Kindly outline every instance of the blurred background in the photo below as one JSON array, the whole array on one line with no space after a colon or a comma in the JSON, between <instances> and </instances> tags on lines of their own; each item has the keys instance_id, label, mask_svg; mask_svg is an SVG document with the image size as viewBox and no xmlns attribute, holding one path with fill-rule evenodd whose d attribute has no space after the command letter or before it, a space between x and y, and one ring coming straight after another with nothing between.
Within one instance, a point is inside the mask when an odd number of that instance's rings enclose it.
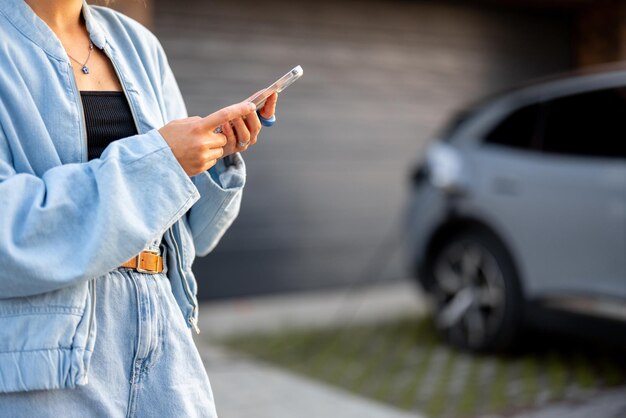
<instances>
[{"instance_id":1,"label":"blurred background","mask_svg":"<svg viewBox=\"0 0 626 418\"><path fill-rule=\"evenodd\" d=\"M255 1L147 0L113 5L153 29L166 51L191 115L203 115L247 97L299 64L305 75L280 96L276 126L263 130L259 143L244 155L249 176L240 216L214 252L194 263L202 301L200 347L225 416L451 417L489 416L626 418L626 365L621 344L626 340L626 122L626 0L329 1L297 2L282 0ZM389 409L348 396L329 398L286 375L276 376L231 355L234 351L388 405ZM577 147L550 149L545 133L568 132L559 140ZM490 125L491 135L483 131L487 148L470 143L478 127ZM458 223L462 213L483 214L486 222ZM535 79L577 73L550 84L532 86ZM491 95L522 85L531 85L500 100ZM543 129L560 112L563 130ZM563 316L542 310L555 306L582 316ZM530 318L540 330L518 332ZM585 332L562 334L565 328L586 328ZM537 185L551 186L525 196ZM288 389L292 400L276 397ZM558 101L568 94L576 100ZM245 396L234 399L232 389ZM467 279L471 287L455 283Z\"/></svg>"},{"instance_id":2,"label":"blurred background","mask_svg":"<svg viewBox=\"0 0 626 418\"><path fill-rule=\"evenodd\" d=\"M454 112L479 98L523 81L592 64L614 61L624 57L626 33L621 2L572 0L430 1L327 1L305 2L279 1L185 1L151 0L146 10L138 1L118 5L149 25L164 45L191 114L203 115L248 96L300 63L306 74L280 98L279 125L262 133L262 144L246 154L249 176L241 215L214 253L196 261L194 268L200 280L200 298L209 299L340 286L369 278L360 277L364 263L378 251L382 239L396 229L405 204L409 174L426 143ZM400 280L408 276L402 262L395 262L377 280Z\"/></svg>"}]
</instances>

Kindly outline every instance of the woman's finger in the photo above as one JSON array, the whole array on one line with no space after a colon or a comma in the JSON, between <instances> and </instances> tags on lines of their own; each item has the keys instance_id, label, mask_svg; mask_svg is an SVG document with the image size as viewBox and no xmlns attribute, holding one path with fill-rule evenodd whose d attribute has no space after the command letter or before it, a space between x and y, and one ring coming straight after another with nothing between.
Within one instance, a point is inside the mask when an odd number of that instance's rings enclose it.
<instances>
[{"instance_id":1,"label":"woman's finger","mask_svg":"<svg viewBox=\"0 0 626 418\"><path fill-rule=\"evenodd\" d=\"M232 145L232 149L235 149L236 147L237 138L235 133L232 127L230 122L228 122L223 125L222 126L223 130L223 134L226 136L227 140L227 144L226 146L230 148Z\"/></svg>"},{"instance_id":2,"label":"woman's finger","mask_svg":"<svg viewBox=\"0 0 626 418\"><path fill-rule=\"evenodd\" d=\"M248 115L245 119L245 123L250 133L250 144L253 145L256 143L258 135L261 130L262 126L258 117L256 113Z\"/></svg>"},{"instance_id":3,"label":"woman's finger","mask_svg":"<svg viewBox=\"0 0 626 418\"><path fill-rule=\"evenodd\" d=\"M206 151L203 155L203 159L206 161L209 161L218 159L222 157L224 153L224 149L222 148L213 148L215 149L210 149Z\"/></svg>"},{"instance_id":4,"label":"woman's finger","mask_svg":"<svg viewBox=\"0 0 626 418\"><path fill-rule=\"evenodd\" d=\"M241 102L221 109L203 118L200 122L205 130L213 131L221 125L231 120L245 116L255 111L256 107L253 103L247 102Z\"/></svg>"},{"instance_id":5,"label":"woman's finger","mask_svg":"<svg viewBox=\"0 0 626 418\"><path fill-rule=\"evenodd\" d=\"M217 161L217 159L212 159L214 160L209 160L205 162L205 163L200 171L201 172L209 170L211 168L216 165Z\"/></svg>"},{"instance_id":6,"label":"woman's finger","mask_svg":"<svg viewBox=\"0 0 626 418\"><path fill-rule=\"evenodd\" d=\"M270 119L275 113L275 111L278 95L277 93L273 93L266 101L263 107L259 112L263 118Z\"/></svg>"},{"instance_id":7,"label":"woman's finger","mask_svg":"<svg viewBox=\"0 0 626 418\"><path fill-rule=\"evenodd\" d=\"M237 138L237 143L239 148L245 148L250 142L251 135L244 121L240 117L232 120L233 125Z\"/></svg>"},{"instance_id":8,"label":"woman's finger","mask_svg":"<svg viewBox=\"0 0 626 418\"><path fill-rule=\"evenodd\" d=\"M223 148L228 143L228 139L227 136L222 133L218 133L220 134L213 134L205 139L205 145L207 149Z\"/></svg>"}]
</instances>

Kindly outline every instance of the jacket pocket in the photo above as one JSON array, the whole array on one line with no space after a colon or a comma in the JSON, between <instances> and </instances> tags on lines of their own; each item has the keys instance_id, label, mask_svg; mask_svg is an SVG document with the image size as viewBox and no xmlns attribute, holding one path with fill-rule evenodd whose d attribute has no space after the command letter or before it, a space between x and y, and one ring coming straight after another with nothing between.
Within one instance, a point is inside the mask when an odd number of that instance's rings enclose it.
<instances>
[{"instance_id":1,"label":"jacket pocket","mask_svg":"<svg viewBox=\"0 0 626 418\"><path fill-rule=\"evenodd\" d=\"M35 296L0 300L0 393L49 389L70 388L87 383L87 372L95 339L95 282L91 281L78 284L74 286Z\"/></svg>"}]
</instances>

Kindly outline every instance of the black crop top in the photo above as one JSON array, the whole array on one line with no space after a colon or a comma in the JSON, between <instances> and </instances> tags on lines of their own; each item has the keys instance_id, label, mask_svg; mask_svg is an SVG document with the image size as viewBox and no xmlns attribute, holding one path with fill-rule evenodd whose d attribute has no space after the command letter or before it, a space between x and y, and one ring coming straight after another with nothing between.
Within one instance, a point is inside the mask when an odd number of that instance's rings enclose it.
<instances>
[{"instance_id":1,"label":"black crop top","mask_svg":"<svg viewBox=\"0 0 626 418\"><path fill-rule=\"evenodd\" d=\"M129 105L123 92L109 91L81 91L81 96L85 117L87 134L88 152L88 160L99 158L106 147L112 142L119 139L131 136L136 135L137 131Z\"/></svg>"}]
</instances>

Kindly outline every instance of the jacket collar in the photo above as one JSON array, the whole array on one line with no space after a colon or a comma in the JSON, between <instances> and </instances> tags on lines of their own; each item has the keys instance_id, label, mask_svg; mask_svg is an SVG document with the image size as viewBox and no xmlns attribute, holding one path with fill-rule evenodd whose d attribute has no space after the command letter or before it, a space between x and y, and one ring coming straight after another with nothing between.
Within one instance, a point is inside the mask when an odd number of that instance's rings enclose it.
<instances>
[{"instance_id":1,"label":"jacket collar","mask_svg":"<svg viewBox=\"0 0 626 418\"><path fill-rule=\"evenodd\" d=\"M68 57L62 45L57 37L44 21L39 18L24 0L2 0L0 3L0 12L24 35L44 50L49 55L61 61L68 61ZM83 0L83 4L82 11L91 40L96 47L102 49L107 41L106 34L101 25L97 22L92 13L91 7Z\"/></svg>"}]
</instances>

